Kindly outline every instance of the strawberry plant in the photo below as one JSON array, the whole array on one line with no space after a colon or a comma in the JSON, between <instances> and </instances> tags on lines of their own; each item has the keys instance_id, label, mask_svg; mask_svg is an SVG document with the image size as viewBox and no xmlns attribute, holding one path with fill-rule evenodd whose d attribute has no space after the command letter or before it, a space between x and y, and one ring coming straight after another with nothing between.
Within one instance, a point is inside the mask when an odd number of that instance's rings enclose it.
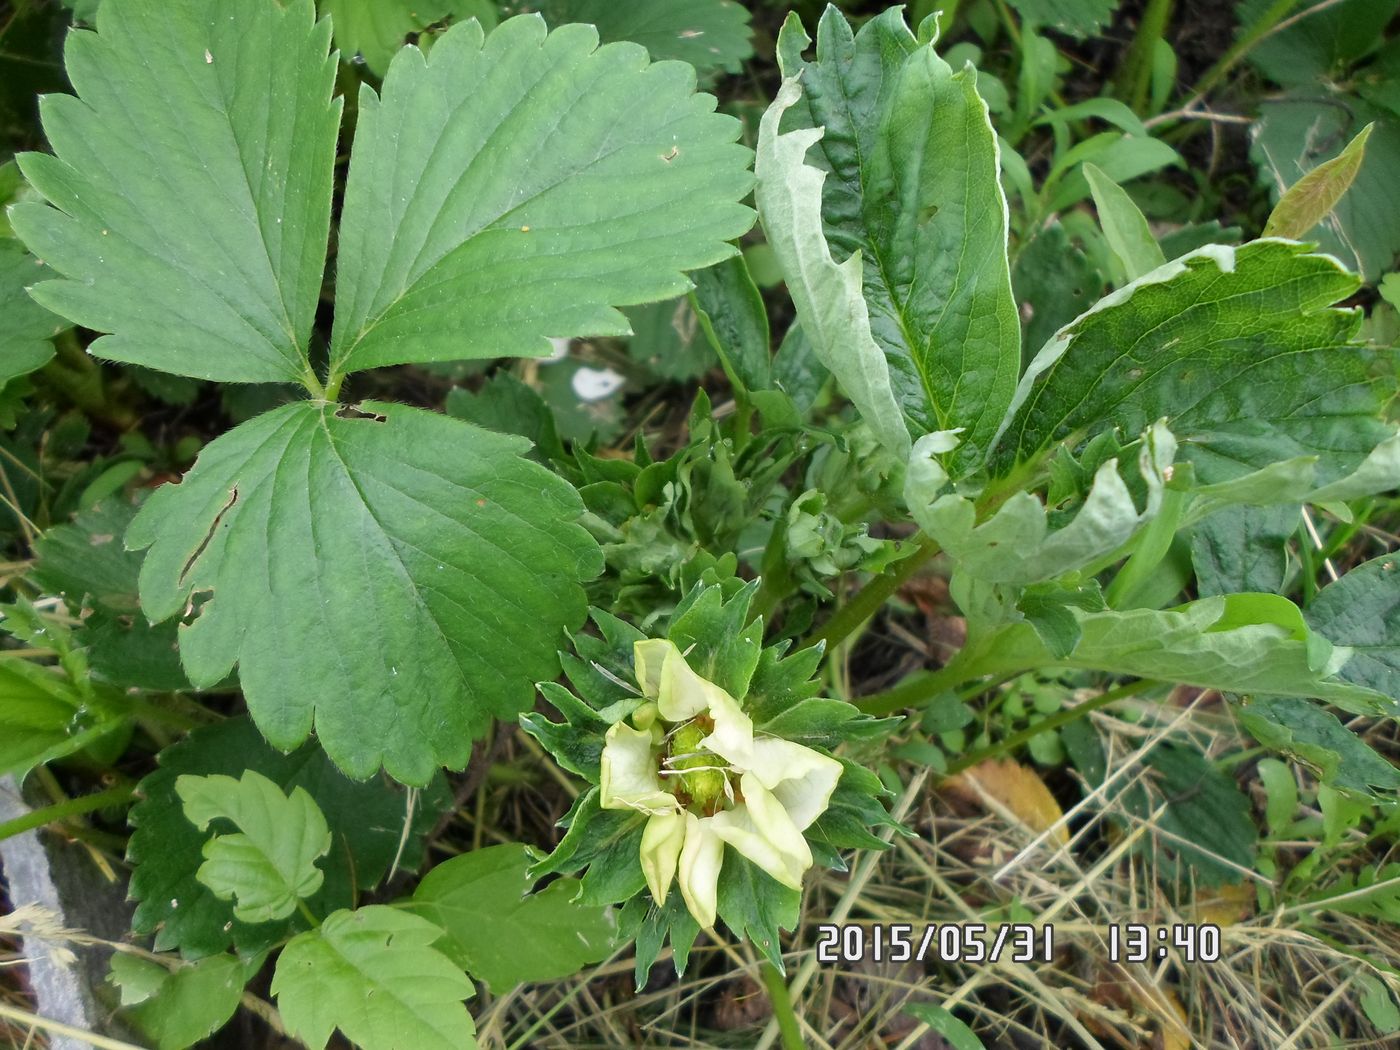
<instances>
[{"instance_id":1,"label":"strawberry plant","mask_svg":"<svg viewBox=\"0 0 1400 1050\"><path fill-rule=\"evenodd\" d=\"M794 1002L812 975L813 883L848 876L849 893L931 833L917 809L929 783L1009 810L1044 843L1071 843L1048 770L1115 829L1103 842L1175 906L1253 878L1257 906L1305 916L1363 900L1385 918L1385 882L1285 860L1283 843L1315 832L1331 851L1394 839L1395 765L1362 732L1400 717L1399 602L1392 555L1343 558L1345 544L1393 509L1400 478L1393 337L1371 289L1382 248L1335 252L1356 218L1341 208L1379 132L1363 131L1283 186L1252 241L1206 223L1165 234L1132 183L1182 160L1132 109L1161 111L1161 5L1152 4L1121 74L1128 99L1065 100L1049 33L1090 37L1112 19L1115 3L978 4L960 15L989 47L1014 9L1015 98L946 12L786 15L767 54L753 58L752 11L728 0L523 4L268 0L105 0L82 6L62 53L70 88L39 99L44 146L1 168L8 226L0 243L0 412L9 565L0 658L0 771L53 797L0 832L59 825L125 867L131 929L107 964L121 1031L166 1049L194 1045L248 1004L261 1025L317 1048L339 1038L370 1050L530 1044L557 1013L588 1012L567 996L508 1040L503 1027L515 991L619 965L638 992L722 958L746 961L788 1050L806 1040ZM1097 714L1152 725L1204 696L1244 743L1226 755L1171 741L1114 773ZM964 917L1044 926L1054 920L976 888ZM910 637L920 608L952 634L896 659L880 625ZM959 1046L982 1045L952 1012L925 1002L906 1014ZM773 60L763 99L724 97L722 77ZM1365 989L1367 1022L1383 1028L1393 971L1375 962ZM1246 791L1264 798L1263 843ZM1025 750L1047 778L1007 760Z\"/></svg>"}]
</instances>

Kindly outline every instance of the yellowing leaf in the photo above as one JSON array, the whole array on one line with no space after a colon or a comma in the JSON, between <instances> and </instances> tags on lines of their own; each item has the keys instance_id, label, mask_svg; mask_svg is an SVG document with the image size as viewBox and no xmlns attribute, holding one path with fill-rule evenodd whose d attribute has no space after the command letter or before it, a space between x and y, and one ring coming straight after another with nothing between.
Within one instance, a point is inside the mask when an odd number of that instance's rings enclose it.
<instances>
[{"instance_id":1,"label":"yellowing leaf","mask_svg":"<svg viewBox=\"0 0 1400 1050\"><path fill-rule=\"evenodd\" d=\"M1364 160L1365 146L1375 126L1373 122L1366 125L1336 157L1314 168L1288 189L1276 204L1264 228L1264 236L1300 239L1325 218L1343 197L1355 179Z\"/></svg>"},{"instance_id":2,"label":"yellowing leaf","mask_svg":"<svg viewBox=\"0 0 1400 1050\"><path fill-rule=\"evenodd\" d=\"M1056 825L1063 816L1063 811L1038 774L1033 770L1009 759L985 761L950 778L946 787L969 798L992 802L1008 811L1034 832L1041 833ZM1069 843L1068 829L1062 823L1051 837L1060 844Z\"/></svg>"}]
</instances>

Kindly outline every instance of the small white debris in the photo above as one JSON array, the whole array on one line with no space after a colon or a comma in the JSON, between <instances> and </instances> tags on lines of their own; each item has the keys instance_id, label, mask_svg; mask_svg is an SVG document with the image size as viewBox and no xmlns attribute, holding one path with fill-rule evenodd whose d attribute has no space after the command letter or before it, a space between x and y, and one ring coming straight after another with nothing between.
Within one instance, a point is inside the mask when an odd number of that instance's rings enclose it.
<instances>
[{"instance_id":1,"label":"small white debris","mask_svg":"<svg viewBox=\"0 0 1400 1050\"><path fill-rule=\"evenodd\" d=\"M206 64L212 64L214 60L212 54L210 50L206 48L204 52L204 57Z\"/></svg>"},{"instance_id":2,"label":"small white debris","mask_svg":"<svg viewBox=\"0 0 1400 1050\"><path fill-rule=\"evenodd\" d=\"M547 363L556 362L563 359L567 356L570 344L570 340L566 338L549 338L552 348L551 353L547 356L541 359L542 363Z\"/></svg>"},{"instance_id":3,"label":"small white debris","mask_svg":"<svg viewBox=\"0 0 1400 1050\"><path fill-rule=\"evenodd\" d=\"M576 395L584 402L593 402L609 397L624 385L625 379L621 374L610 368L598 369L585 366L579 368L572 378L572 386Z\"/></svg>"}]
</instances>

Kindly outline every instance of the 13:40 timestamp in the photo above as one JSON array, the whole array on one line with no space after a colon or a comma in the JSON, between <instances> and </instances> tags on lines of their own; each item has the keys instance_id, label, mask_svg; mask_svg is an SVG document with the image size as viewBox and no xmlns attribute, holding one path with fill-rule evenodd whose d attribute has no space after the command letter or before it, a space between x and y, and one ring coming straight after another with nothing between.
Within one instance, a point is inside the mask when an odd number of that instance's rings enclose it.
<instances>
[{"instance_id":1,"label":"13:40 timestamp","mask_svg":"<svg viewBox=\"0 0 1400 1050\"><path fill-rule=\"evenodd\" d=\"M1190 963L1219 961L1221 950L1221 930L1217 924L1175 924L1171 926L1152 926L1134 923L1109 925L1107 933L1108 961L1119 963L1142 963L1165 960L1173 952L1178 953L1184 961Z\"/></svg>"}]
</instances>

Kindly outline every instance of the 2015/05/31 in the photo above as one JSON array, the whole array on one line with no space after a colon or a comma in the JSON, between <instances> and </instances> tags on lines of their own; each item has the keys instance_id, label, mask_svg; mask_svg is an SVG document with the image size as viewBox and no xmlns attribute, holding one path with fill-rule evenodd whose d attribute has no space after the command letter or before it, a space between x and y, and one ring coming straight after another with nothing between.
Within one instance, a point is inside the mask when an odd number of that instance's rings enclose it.
<instances>
[{"instance_id":1,"label":"2015/05/31","mask_svg":"<svg viewBox=\"0 0 1400 1050\"><path fill-rule=\"evenodd\" d=\"M818 924L817 961L827 964L867 961L894 963L931 960L952 963L998 962L1004 957L1014 962L1052 961L1054 949L1054 927L1050 924L1042 925L1007 923L990 926L984 923L930 924L917 929L911 924Z\"/></svg>"}]
</instances>

